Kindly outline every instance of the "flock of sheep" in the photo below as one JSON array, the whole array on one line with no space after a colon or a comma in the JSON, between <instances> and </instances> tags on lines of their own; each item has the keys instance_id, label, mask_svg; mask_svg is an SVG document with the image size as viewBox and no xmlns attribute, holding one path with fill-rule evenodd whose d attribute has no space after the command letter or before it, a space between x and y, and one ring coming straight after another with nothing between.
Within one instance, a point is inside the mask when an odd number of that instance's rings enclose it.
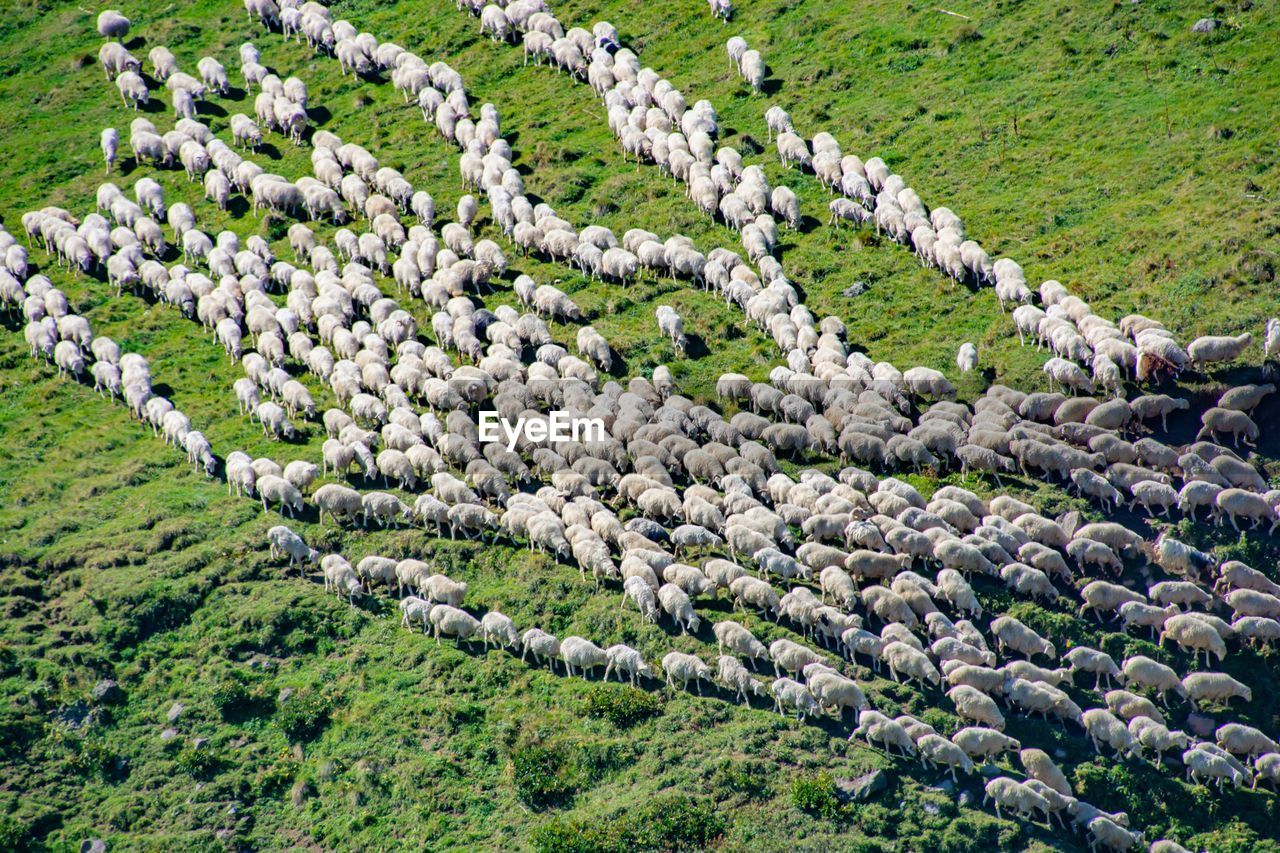
<instances>
[{"instance_id":1,"label":"flock of sheep","mask_svg":"<svg viewBox=\"0 0 1280 853\"><path fill-rule=\"evenodd\" d=\"M1251 337L1201 337L1183 348L1158 321L1134 314L1113 323L1053 280L1032 291L1016 261L990 258L948 207L930 207L879 159L846 154L828 132L803 139L779 106L764 115L783 165L810 170L834 193L830 221L872 224L948 276L994 287L1021 336L1053 351L1044 371L1057 390L1025 392L997 385L967 405L939 370L901 369L853 350L838 317L814 318L783 271L777 231L802 226L799 196L730 147L716 147L718 116L710 101L694 102L637 58L610 23L566 30L541 0L458 5L479 16L483 32L592 86L624 153L683 182L690 202L739 232L742 252L633 228L579 227L530 199L495 105L473 110L459 72L357 29L319 4L244 0L249 14L360 76L381 71L458 155L463 182L487 201L494 239L479 238L480 201L464 195L453 220L437 227L434 197L359 145L308 125L306 84L270 73L251 43L238 50L256 114L230 116L231 146L198 119L198 103L228 90L226 67L203 56L190 76L163 45L150 50L151 76L169 91L175 116L171 131L135 117L127 140L135 160L182 171L223 209L235 194L294 222L287 232L293 260L280 259L264 239L201 231L196 212L151 177L99 187L96 211L82 217L50 206L22 217L26 238L74 274L103 275L116 299L127 289L172 306L211 335L245 374L232 387L238 408L274 439L292 439L303 421L320 421L327 435L320 459L280 463L233 450L220 460L190 418L154 390L148 359L97 335L12 236L0 230L0 305L24 318L30 352L121 402L201 471L226 478L229 490L295 517L309 505L338 525L420 524L435 535L520 542L612 589L644 618L698 633L700 605L720 597L791 627L796 637L765 645L737 620L716 621L717 663L673 651L652 667L636 649L516 627L504 614L463 609L467 587L418 560L320 555L284 525L268 532L272 555L323 574L325 589L349 600L385 585L409 627L563 663L568 675L600 669L635 683L660 675L672 689L714 683L742 701L768 696L780 713L856 715L851 737L956 774L1016 752L1025 780L996 776L984 791L998 813L1074 825L1103 848L1126 851L1143 840L1125 817L1084 803L1048 754L1003 734L1007 714L1038 715L1081 729L1101 754L1181 765L1188 780L1226 786L1280 784L1280 747L1262 730L1229 721L1204 738L1170 727L1170 702L1218 708L1252 700L1250 687L1210 667L1238 646L1280 641L1280 586L1242 562L1222 562L1166 534L1151 542L1119 523L1047 517L1025 502L944 486L927 499L891 472L956 469L992 477L1015 472L1059 482L1109 512L1120 506L1274 530L1280 495L1236 447L1258 441L1260 427L1249 415L1275 387L1236 386L1202 414L1198 440L1177 448L1147 434L1191 402L1156 393L1125 397L1127 386L1240 358ZM611 343L588 324L575 329L576 355L554 340L551 329L583 318L564 291L516 274L513 303L480 309L469 294L502 292L520 252L577 267L584 276L623 285L646 273L713 290L777 345L784 361L762 382L726 373L714 390L735 414L682 397L669 369L614 382ZM1141 655L1118 661L1094 648L1059 649L1010 614L987 614L969 581L977 574L999 579L1016 597L1058 603L1189 653L1185 672ZM551 409L605 421L604 440L507 447L479 441L476 413L488 408L508 418L547 419ZM918 719L873 708L849 664L861 662L947 702L965 726L949 739ZM117 12L101 14L102 66L129 106L151 98L141 63L120 44L130 25ZM253 159L266 132L310 147L312 174L289 180ZM762 57L736 37L727 46L734 65L758 93L766 73ZM687 343L682 317L665 304L656 310L657 330L682 357ZM783 474L786 459L838 459L843 467ZM108 127L99 140L108 172L119 159L119 133ZM1161 577L1140 590L1120 578L1134 563ZM302 374L331 391L337 406L321 411ZM1084 708L1061 688L1092 674ZM979 353L968 343L957 354L961 371L975 368ZM1280 348L1280 323L1270 323L1264 352ZM341 225L326 245L309 222ZM412 308L426 305L431 329L420 329ZM164 265L170 234L183 262ZM752 670L763 661L773 665L768 685ZM378 286L389 275L403 304Z\"/></svg>"}]
</instances>

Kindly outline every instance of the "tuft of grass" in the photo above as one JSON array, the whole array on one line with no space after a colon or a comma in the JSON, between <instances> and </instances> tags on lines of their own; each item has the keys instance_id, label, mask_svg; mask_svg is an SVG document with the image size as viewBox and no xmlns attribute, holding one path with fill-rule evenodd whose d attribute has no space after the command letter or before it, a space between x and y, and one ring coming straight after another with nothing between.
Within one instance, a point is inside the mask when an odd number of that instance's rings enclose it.
<instances>
[{"instance_id":1,"label":"tuft of grass","mask_svg":"<svg viewBox=\"0 0 1280 853\"><path fill-rule=\"evenodd\" d=\"M662 710L662 704L656 696L650 693L627 686L603 686L589 691L584 702L584 711L589 716L607 720L614 725L623 728L632 726L639 722L659 715Z\"/></svg>"}]
</instances>

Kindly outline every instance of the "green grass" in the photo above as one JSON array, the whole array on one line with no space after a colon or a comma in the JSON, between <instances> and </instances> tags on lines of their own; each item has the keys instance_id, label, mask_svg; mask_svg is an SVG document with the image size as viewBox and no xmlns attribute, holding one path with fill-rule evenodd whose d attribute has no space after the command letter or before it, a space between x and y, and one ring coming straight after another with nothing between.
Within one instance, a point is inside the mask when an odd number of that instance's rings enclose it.
<instances>
[{"instance_id":1,"label":"green grass","mask_svg":"<svg viewBox=\"0 0 1280 853\"><path fill-rule=\"evenodd\" d=\"M265 560L264 531L278 520L195 473L116 406L27 358L18 325L7 322L0 348L0 800L0 845L67 849L100 835L116 849L351 847L604 849L751 848L979 849L1076 846L1077 840L1004 822L927 787L941 776L847 743L848 725L801 726L718 697L631 693L524 665L504 652L467 652L404 632L387 602L351 610ZM950 205L990 251L1020 258L1032 283L1056 277L1114 316L1136 309L1162 319L1181 336L1259 328L1274 310L1278 22L1265 6L1227 5L1213 12L1231 25L1209 38L1188 32L1201 14L1168 2L1071 7L1026 0L959 8L971 21L900 3L742 3L732 26L713 25L701 4L569 3L555 8L566 25L611 19L641 57L690 95L716 104L726 140L745 152L764 144L763 108L782 103L805 135L830 130L849 152L882 156L932 205ZM686 233L703 246L736 246L735 234L697 215L678 188L652 168L624 165L591 92L478 37L478 23L445 0L392 4L338 2L334 15L460 70L476 104L496 103L531 191L575 222ZM96 134L132 119L98 69L92 19L71 2L16 3L0 22L0 213L12 232L22 212L51 203L87 213L102 175ZM948 369L960 340L976 341L989 372L960 383L968 397L989 381L1038 382L1039 354L1021 348L989 292L975 294L920 268L905 249L822 226L784 239L783 263L816 314L837 313L873 357ZM452 210L461 192L455 156L387 86L340 77L335 64L248 25L238 3L206 0L167 7L124 4L142 45L168 44L185 70L212 51L236 74L235 46L252 37L269 65L304 78L331 131L362 144ZM671 648L708 654L709 627L688 638L643 623L565 568L521 549L437 543L412 530L360 534L303 522L292 525L318 548L430 558L472 585L469 600L554 632L632 644L654 660ZM721 371L765 375L777 351L719 300L668 281L602 286L533 259L513 258L513 271L559 280L618 351L621 376L669 362L689 395L707 397ZM150 357L155 377L222 454L233 448L281 459L317 457L322 431L313 423L295 446L280 447L236 415L230 385L241 371L174 310L51 273L96 330ZM1139 765L1097 760L1079 736L1017 717L1010 733L1049 750L1060 749L1081 793L1101 807L1128 810L1152 840L1167 832L1189 846L1255 851L1274 841L1278 805L1272 794L1211 794ZM1150 645L1073 620L1068 611L1017 602L1013 612L1060 644L1085 641L1120 656ZM1255 701L1235 715L1273 733L1280 724L1273 653L1233 652L1224 668L1254 685ZM777 93L753 98L728 66L723 40L740 33L770 60ZM922 715L945 732L958 726L942 700L875 678L867 689L876 705ZM252 214L220 215L180 173L162 173L168 197L192 202L204 228L267 234ZM854 776L888 768L891 788L870 803L832 809L816 781ZM710 354L681 363L655 333L654 306L672 303ZM1276 564L1271 542L1184 527L1178 534L1264 566ZM812 177L782 171L766 150L767 175L799 190L806 214L825 221L826 195ZM294 177L308 169L307 152L271 138L270 169ZM87 694L105 676L122 685L121 704L93 707ZM1014 484L1056 511L1080 506L1035 483ZM173 740L160 739L173 701L186 705ZM1014 603L999 584L978 586L995 610ZM766 643L791 630L745 617ZM229 112L252 110L245 97L217 102ZM127 190L148 168L110 178ZM327 389L307 380L322 408L334 402ZM871 284L856 300L840 296L856 280ZM722 600L704 608L711 621L728 617ZM1186 657L1166 650L1157 656L1184 669ZM210 126L226 138L227 117L213 114ZM553 330L570 347L573 327Z\"/></svg>"}]
</instances>

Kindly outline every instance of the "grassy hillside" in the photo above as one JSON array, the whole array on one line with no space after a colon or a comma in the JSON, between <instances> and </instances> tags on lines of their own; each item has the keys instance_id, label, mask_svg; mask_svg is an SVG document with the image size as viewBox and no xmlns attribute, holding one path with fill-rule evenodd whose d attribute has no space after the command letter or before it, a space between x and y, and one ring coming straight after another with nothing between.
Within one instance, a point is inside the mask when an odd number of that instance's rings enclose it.
<instances>
[{"instance_id":1,"label":"grassy hillside","mask_svg":"<svg viewBox=\"0 0 1280 853\"><path fill-rule=\"evenodd\" d=\"M799 725L726 700L570 680L496 651L458 650L403 631L385 599L353 610L265 559L264 532L279 519L202 478L116 406L27 358L19 321L5 319L0 355L0 845L68 850L87 837L107 837L113 849L336 848L653 847L941 849L1072 847L1077 841L992 816L936 785L942 776L848 743L849 724ZM852 152L882 156L933 205L950 205L988 248L1021 259L1031 282L1057 277L1115 316L1138 308L1183 335L1259 328L1274 311L1278 22L1265 4L1192 11L1164 1L1066 9L1038 0L953 7L968 20L901 3L746 3L724 28L692 3L566 3L555 10L568 25L611 19L640 56L690 95L716 104L727 145L765 147L764 107L783 104L805 136L828 129ZM496 103L531 191L576 222L687 233L704 246L737 246L734 233L699 216L668 177L622 162L597 99L547 68L522 68L519 51L493 45L447 0L391 4L335 2L335 16L460 70L476 103ZM76 3L16 3L0 21L0 211L13 232L22 211L52 203L87 213L103 175L96 134L133 118L101 75L92 20ZM988 381L1039 382L1039 353L1021 349L990 294L952 286L899 247L813 223L784 242L783 262L815 312L837 313L873 357L949 368L959 341L975 340L990 371L961 385L972 396ZM236 75L235 46L252 37L269 66L307 81L317 125L365 146L451 209L462 192L455 156L387 84L342 78L335 63L250 25L236 2L205 0L176 6L120 5L134 21L135 55L166 43L186 70L212 52ZM470 598L528 625L636 646L653 660L672 648L707 653L710 626L687 638L647 624L565 568L521 549L435 542L418 531L348 532L310 520L294 525L316 548L430 558L471 584ZM704 398L725 369L763 375L774 362L775 348L715 298L660 280L624 288L588 282L562 268L519 257L512 268L566 288L622 356L619 376L671 362L687 394ZM314 423L295 445L282 448L237 415L230 384L242 370L176 311L49 271L96 330L150 357L156 379L219 450L316 460L323 431ZM1060 749L1084 798L1193 846L1252 851L1274 843L1278 801L1267 793L1212 794L1144 766L1094 758L1085 740L1019 717L1009 730L1029 744ZM1068 604L1044 609L980 585L985 604L1014 612L1058 643L1090 643L1117 655L1142 650L1185 668L1186 657L1073 620ZM203 228L281 236L240 207L221 215L178 173L128 165L121 188L148 173L196 209ZM1224 667L1254 684L1254 701L1235 716L1273 732L1280 724L1273 653L1239 652ZM769 97L753 97L728 65L723 40L742 34L772 63ZM872 700L955 730L946 700L875 679ZM1180 534L1263 567L1276 565L1270 540L1187 529ZM697 358L680 363L654 333L653 308L665 302L682 311ZM828 784L887 768L889 789L863 805L838 807ZM812 177L782 171L766 149L767 174L800 190L807 215L825 222L826 194ZM308 153L273 138L259 158L290 178L308 171ZM224 139L229 113L252 111L252 98L236 90L204 116ZM1056 511L1083 506L1028 482L1014 483ZM1211 12L1228 24L1210 37L1191 34L1191 22ZM745 622L766 642L792 631L748 616ZM94 700L93 687L109 677L121 694ZM322 408L335 402L327 389L307 379ZM840 295L857 280L871 285L861 298ZM706 608L713 621L729 616L723 599Z\"/></svg>"}]
</instances>

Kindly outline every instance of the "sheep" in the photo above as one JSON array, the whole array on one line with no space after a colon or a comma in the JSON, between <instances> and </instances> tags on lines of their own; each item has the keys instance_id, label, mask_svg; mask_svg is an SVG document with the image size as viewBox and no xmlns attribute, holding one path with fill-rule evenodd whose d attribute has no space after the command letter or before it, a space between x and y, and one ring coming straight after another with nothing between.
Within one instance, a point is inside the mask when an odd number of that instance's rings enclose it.
<instances>
[{"instance_id":1,"label":"sheep","mask_svg":"<svg viewBox=\"0 0 1280 853\"><path fill-rule=\"evenodd\" d=\"M1022 765L1029 779L1033 779L1043 784L1064 797L1069 797L1073 796L1072 788L1061 770L1047 753L1039 749L1028 748L1020 750L1019 757Z\"/></svg>"},{"instance_id":2,"label":"sheep","mask_svg":"<svg viewBox=\"0 0 1280 853\"><path fill-rule=\"evenodd\" d=\"M1228 589L1249 589L1270 594L1274 596L1280 597L1280 584L1276 584L1260 572L1238 561L1225 561L1219 568L1219 577L1214 586L1214 591L1220 594Z\"/></svg>"},{"instance_id":3,"label":"sheep","mask_svg":"<svg viewBox=\"0 0 1280 853\"><path fill-rule=\"evenodd\" d=\"M387 584L389 591L398 581L396 570L396 561L382 556L371 555L362 559L355 567L357 575L361 577L362 581L367 581L366 587L372 591L374 581L380 581Z\"/></svg>"},{"instance_id":4,"label":"sheep","mask_svg":"<svg viewBox=\"0 0 1280 853\"><path fill-rule=\"evenodd\" d=\"M698 695L701 695L701 684L703 680L711 682L713 678L710 668L699 658L695 656L678 652L670 652L662 658L660 664L666 678L666 685L674 691L679 680L679 690L686 690L690 680L694 681Z\"/></svg>"},{"instance_id":5,"label":"sheep","mask_svg":"<svg viewBox=\"0 0 1280 853\"><path fill-rule=\"evenodd\" d=\"M959 685L950 689L946 695L955 704L956 714L962 719L985 725L999 731L1004 729L1005 719L992 699L977 689L966 685Z\"/></svg>"},{"instance_id":6,"label":"sheep","mask_svg":"<svg viewBox=\"0 0 1280 853\"><path fill-rule=\"evenodd\" d=\"M642 678L653 678L653 671L637 650L623 644L617 644L604 649L608 661L603 679L607 681L611 672L616 670L620 680L626 675L632 686L637 687Z\"/></svg>"},{"instance_id":7,"label":"sheep","mask_svg":"<svg viewBox=\"0 0 1280 853\"><path fill-rule=\"evenodd\" d=\"M658 601L663 610L680 626L682 633L689 632L696 632L701 622L694 612L689 596L684 590L672 583L662 584L657 593Z\"/></svg>"},{"instance_id":8,"label":"sheep","mask_svg":"<svg viewBox=\"0 0 1280 853\"><path fill-rule=\"evenodd\" d=\"M1252 701L1252 692L1250 688L1226 674L1214 672L1192 673L1183 678L1182 684L1188 698L1194 705L1209 704L1217 704L1228 705L1231 698L1241 698L1246 702Z\"/></svg>"},{"instance_id":9,"label":"sheep","mask_svg":"<svg viewBox=\"0 0 1280 853\"><path fill-rule=\"evenodd\" d=\"M723 654L726 649L749 660L754 660L768 657L768 650L751 632L739 623L730 619L715 623L712 627L717 640L718 651Z\"/></svg>"},{"instance_id":10,"label":"sheep","mask_svg":"<svg viewBox=\"0 0 1280 853\"><path fill-rule=\"evenodd\" d=\"M1235 530L1240 531L1237 518L1252 519L1254 529L1261 524L1269 522L1268 533L1273 532L1280 523L1280 517L1273 506L1256 493L1237 488L1227 488L1216 494L1215 507L1220 515L1219 524L1223 515L1227 518Z\"/></svg>"},{"instance_id":11,"label":"sheep","mask_svg":"<svg viewBox=\"0 0 1280 853\"><path fill-rule=\"evenodd\" d=\"M900 682L900 675L905 676L908 682L913 681L917 682L923 687L929 683L936 685L941 684L941 675L925 654L905 643L896 641L885 644L880 655L887 665L894 680Z\"/></svg>"},{"instance_id":12,"label":"sheep","mask_svg":"<svg viewBox=\"0 0 1280 853\"><path fill-rule=\"evenodd\" d=\"M806 647L787 639L779 639L770 644L768 651L773 664L775 676L780 676L782 670L798 674L809 664L823 661L820 656Z\"/></svg>"},{"instance_id":13,"label":"sheep","mask_svg":"<svg viewBox=\"0 0 1280 853\"><path fill-rule=\"evenodd\" d=\"M431 609L428 615L429 620L432 624L434 636L438 644L442 634L452 636L459 645L465 640L470 640L481 628L481 623L465 611L447 604L435 604Z\"/></svg>"},{"instance_id":14,"label":"sheep","mask_svg":"<svg viewBox=\"0 0 1280 853\"><path fill-rule=\"evenodd\" d=\"M561 644L556 637L540 629L534 628L526 631L521 637L520 643L522 651L521 656L521 662L525 661L528 654L532 652L535 658L540 661L549 661L554 670L555 662L561 655Z\"/></svg>"},{"instance_id":15,"label":"sheep","mask_svg":"<svg viewBox=\"0 0 1280 853\"><path fill-rule=\"evenodd\" d=\"M1270 753L1256 758L1254 764L1254 776L1251 787L1256 790L1258 781L1263 780L1271 782L1274 791L1280 781L1280 753Z\"/></svg>"},{"instance_id":16,"label":"sheep","mask_svg":"<svg viewBox=\"0 0 1280 853\"><path fill-rule=\"evenodd\" d=\"M460 607L468 589L468 585L464 582L455 581L445 575L436 573L419 580L419 591L422 596L433 603L440 603L447 604L453 607Z\"/></svg>"},{"instance_id":17,"label":"sheep","mask_svg":"<svg viewBox=\"0 0 1280 853\"><path fill-rule=\"evenodd\" d=\"M978 352L976 346L969 342L962 344L957 353L956 359L956 363L961 372L966 373L970 372L976 368L978 360Z\"/></svg>"},{"instance_id":18,"label":"sheep","mask_svg":"<svg viewBox=\"0 0 1280 853\"><path fill-rule=\"evenodd\" d=\"M953 606L956 610L978 616L982 615L983 609L972 588L958 571L944 568L937 574L937 585L940 595Z\"/></svg>"},{"instance_id":19,"label":"sheep","mask_svg":"<svg viewBox=\"0 0 1280 853\"><path fill-rule=\"evenodd\" d=\"M1219 633L1212 626L1190 614L1178 614L1167 619L1159 635L1159 645L1163 646L1166 638L1172 639L1183 652L1191 651L1194 660L1203 651L1207 666L1210 654L1215 655L1220 662L1226 655L1225 643Z\"/></svg>"},{"instance_id":20,"label":"sheep","mask_svg":"<svg viewBox=\"0 0 1280 853\"><path fill-rule=\"evenodd\" d=\"M808 677L808 687L810 692L824 711L832 712L842 718L844 709L851 708L858 713L869 708L867 700L861 689L852 680L833 672L821 671Z\"/></svg>"},{"instance_id":21,"label":"sheep","mask_svg":"<svg viewBox=\"0 0 1280 853\"><path fill-rule=\"evenodd\" d=\"M1138 717L1145 717L1163 725L1167 721L1151 701L1125 690L1113 690L1107 692L1104 697L1108 710L1125 721L1129 721Z\"/></svg>"},{"instance_id":22,"label":"sheep","mask_svg":"<svg viewBox=\"0 0 1280 853\"><path fill-rule=\"evenodd\" d=\"M858 725L850 736L850 740L860 736L870 745L881 744L886 753L892 753L892 748L896 747L904 756L915 756L918 748L903 725L872 709L860 711Z\"/></svg>"},{"instance_id":23,"label":"sheep","mask_svg":"<svg viewBox=\"0 0 1280 853\"><path fill-rule=\"evenodd\" d=\"M565 638L560 644L560 655L565 665L567 674L573 676L576 669L581 671L581 675L585 679L588 673L598 667L608 665L608 658L604 651L590 641L577 636L571 636Z\"/></svg>"},{"instance_id":24,"label":"sheep","mask_svg":"<svg viewBox=\"0 0 1280 853\"><path fill-rule=\"evenodd\" d=\"M766 71L766 65L759 52L749 48L741 56L738 65L741 74L751 87L755 94L760 94L764 83Z\"/></svg>"},{"instance_id":25,"label":"sheep","mask_svg":"<svg viewBox=\"0 0 1280 853\"><path fill-rule=\"evenodd\" d=\"M656 624L659 617L658 605L652 588L642 578L634 576L626 578L623 584L623 595L620 607L624 607L628 599L635 602L641 613L650 621Z\"/></svg>"},{"instance_id":26,"label":"sheep","mask_svg":"<svg viewBox=\"0 0 1280 853\"><path fill-rule=\"evenodd\" d=\"M772 614L776 620L779 613L779 601L776 591L767 583L756 578L745 576L737 578L730 582L729 587L735 608L740 607L745 610L748 605L767 614Z\"/></svg>"},{"instance_id":27,"label":"sheep","mask_svg":"<svg viewBox=\"0 0 1280 853\"><path fill-rule=\"evenodd\" d=\"M981 758L985 764L1000 753L1021 750L1021 742L993 729L981 727L966 727L959 730L951 737L951 741L959 747L971 759Z\"/></svg>"},{"instance_id":28,"label":"sheep","mask_svg":"<svg viewBox=\"0 0 1280 853\"><path fill-rule=\"evenodd\" d=\"M317 551L307 546L303 539L287 527L280 525L268 529L268 538L270 546L270 554L273 559L283 556L288 557L290 567L296 566L301 573L305 563L318 564L319 560L319 555Z\"/></svg>"},{"instance_id":29,"label":"sheep","mask_svg":"<svg viewBox=\"0 0 1280 853\"><path fill-rule=\"evenodd\" d=\"M1211 407L1205 411L1201 417L1202 427L1196 435L1196 440L1216 439L1218 433L1230 433L1234 446L1239 446L1242 438L1247 446L1256 443L1260 432L1258 426L1245 412L1218 407Z\"/></svg>"},{"instance_id":30,"label":"sheep","mask_svg":"<svg viewBox=\"0 0 1280 853\"><path fill-rule=\"evenodd\" d=\"M1257 728L1237 723L1229 723L1218 728L1215 733L1215 740L1219 747L1234 755L1242 755L1253 758L1261 754L1280 752L1280 745Z\"/></svg>"},{"instance_id":31,"label":"sheep","mask_svg":"<svg viewBox=\"0 0 1280 853\"><path fill-rule=\"evenodd\" d=\"M954 782L958 782L957 769L969 774L974 772L973 762L960 747L938 734L927 734L914 741L923 765L935 769L941 766L948 769Z\"/></svg>"},{"instance_id":32,"label":"sheep","mask_svg":"<svg viewBox=\"0 0 1280 853\"><path fill-rule=\"evenodd\" d=\"M1138 745L1125 725L1110 710L1094 708L1085 711L1082 720L1086 732L1097 753L1102 755L1102 745L1106 744L1120 755L1138 756Z\"/></svg>"},{"instance_id":33,"label":"sheep","mask_svg":"<svg viewBox=\"0 0 1280 853\"><path fill-rule=\"evenodd\" d=\"M1001 776L988 781L984 787L984 806L989 800L993 803L998 817L1003 818L1001 807L1012 808L1018 815L1029 818L1036 811L1042 812L1048 821L1050 809L1049 801L1029 787L1010 778Z\"/></svg>"},{"instance_id":34,"label":"sheep","mask_svg":"<svg viewBox=\"0 0 1280 853\"><path fill-rule=\"evenodd\" d=\"M343 591L347 593L348 604L354 608L354 597L363 595L363 589L360 580L354 570L346 560L337 554L330 554L321 560L321 566L324 577L324 589L326 593L332 591L341 602Z\"/></svg>"},{"instance_id":35,"label":"sheep","mask_svg":"<svg viewBox=\"0 0 1280 853\"><path fill-rule=\"evenodd\" d=\"M1203 780L1216 780L1221 791L1224 779L1232 782L1236 788L1244 782L1244 775L1233 767L1226 759L1202 748L1196 747L1182 753L1182 761L1186 769L1186 779L1197 783Z\"/></svg>"},{"instance_id":36,"label":"sheep","mask_svg":"<svg viewBox=\"0 0 1280 853\"><path fill-rule=\"evenodd\" d=\"M1077 647L1068 651L1064 657L1068 664L1073 675L1078 671L1095 674L1095 690L1099 688L1099 683L1104 680L1110 687L1112 678L1121 678L1122 672L1111 657L1105 653L1086 647Z\"/></svg>"},{"instance_id":37,"label":"sheep","mask_svg":"<svg viewBox=\"0 0 1280 853\"><path fill-rule=\"evenodd\" d=\"M293 517L304 508L301 494L297 488L281 477L273 475L257 478L256 486L259 497L263 504L263 513L268 512L270 502L279 502L281 513Z\"/></svg>"},{"instance_id":38,"label":"sheep","mask_svg":"<svg viewBox=\"0 0 1280 853\"><path fill-rule=\"evenodd\" d=\"M412 630L412 623L417 620L421 623L424 636L427 632L427 626L430 620L430 613L434 606L420 598L414 596L410 596L401 599L398 604L400 610L402 614L401 626Z\"/></svg>"},{"instance_id":39,"label":"sheep","mask_svg":"<svg viewBox=\"0 0 1280 853\"><path fill-rule=\"evenodd\" d=\"M347 487L337 484L325 484L316 491L312 498L316 504L321 519L327 512L335 524L339 522L339 516L354 522L364 509L360 493Z\"/></svg>"},{"instance_id":40,"label":"sheep","mask_svg":"<svg viewBox=\"0 0 1280 853\"><path fill-rule=\"evenodd\" d=\"M730 655L719 655L717 663L717 672L716 679L723 687L734 692L737 698L745 702L749 702L751 696L758 696L762 697L768 694L767 689L763 683L753 677L737 658Z\"/></svg>"},{"instance_id":41,"label":"sheep","mask_svg":"<svg viewBox=\"0 0 1280 853\"><path fill-rule=\"evenodd\" d=\"M1029 658L1037 654L1043 654L1050 658L1056 658L1057 654L1053 644L1045 640L1017 619L1006 615L997 618L990 623L990 630L997 637L1000 650L1011 649Z\"/></svg>"},{"instance_id":42,"label":"sheep","mask_svg":"<svg viewBox=\"0 0 1280 853\"><path fill-rule=\"evenodd\" d=\"M1123 852L1143 843L1144 839L1142 832L1131 832L1105 816L1098 816L1089 821L1086 827L1089 835L1089 845L1091 850L1096 850L1099 844L1113 850Z\"/></svg>"},{"instance_id":43,"label":"sheep","mask_svg":"<svg viewBox=\"0 0 1280 853\"><path fill-rule=\"evenodd\" d=\"M1235 360L1253 341L1252 335L1247 332L1235 337L1225 336L1203 336L1195 339L1187 347L1187 354L1190 358L1192 366L1199 370L1211 363L1221 363Z\"/></svg>"}]
</instances>

